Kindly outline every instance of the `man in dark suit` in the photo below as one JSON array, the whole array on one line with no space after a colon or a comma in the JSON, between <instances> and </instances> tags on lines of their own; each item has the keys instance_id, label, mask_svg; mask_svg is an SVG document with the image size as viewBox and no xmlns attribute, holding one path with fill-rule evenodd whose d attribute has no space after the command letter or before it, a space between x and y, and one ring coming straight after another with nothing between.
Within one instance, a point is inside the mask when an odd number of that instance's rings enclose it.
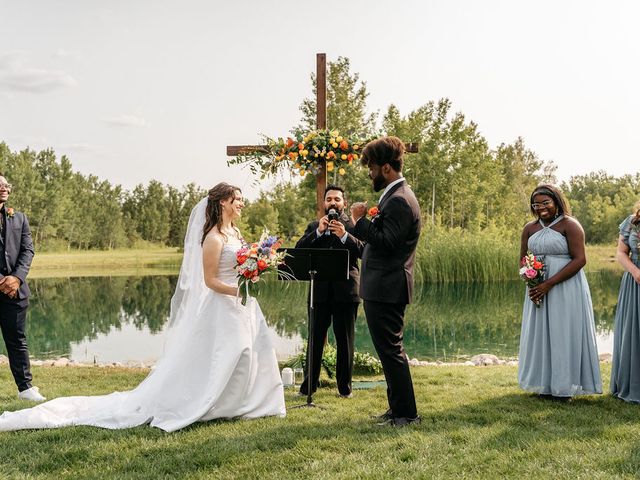
<instances>
[{"instance_id":1,"label":"man in dark suit","mask_svg":"<svg viewBox=\"0 0 640 480\"><path fill-rule=\"evenodd\" d=\"M28 221L25 215L6 205L12 187L2 173L0 176L0 327L7 351L11 371L18 388L18 398L38 402L46 399L39 393L38 387L32 387L29 356L25 332L26 316L30 292L26 279L34 254L33 245Z\"/></svg>"},{"instance_id":2,"label":"man in dark suit","mask_svg":"<svg viewBox=\"0 0 640 480\"><path fill-rule=\"evenodd\" d=\"M356 236L366 243L362 256L362 274L360 292L372 340L382 364L386 380L389 409L379 417L380 425L403 426L412 423L419 423L413 387L407 358L403 345L404 316L406 305L411 302L414 281L413 274L415 253L421 229L421 213L417 199L402 175L404 143L396 137L384 137L366 145L362 153L362 164L368 167L374 191L384 190L377 206L370 210L371 220L366 219L366 205L360 202L354 205L351 210Z\"/></svg>"},{"instance_id":3,"label":"man in dark suit","mask_svg":"<svg viewBox=\"0 0 640 480\"><path fill-rule=\"evenodd\" d=\"M318 221L311 222L303 235L296 244L296 248L349 249L349 279L331 282L325 281L315 281L314 301L315 317L312 334L313 352L307 352L312 354L312 393L318 388L324 344L329 325L333 323L337 354L336 377L339 395L344 398L351 397L354 348L354 327L360 300L358 296L359 280L358 260L362 250L362 243L352 235L353 224L345 213L346 201L343 188L329 184L325 190L324 206L326 215ZM307 395L309 386L309 373L308 370L300 390L300 394Z\"/></svg>"}]
</instances>

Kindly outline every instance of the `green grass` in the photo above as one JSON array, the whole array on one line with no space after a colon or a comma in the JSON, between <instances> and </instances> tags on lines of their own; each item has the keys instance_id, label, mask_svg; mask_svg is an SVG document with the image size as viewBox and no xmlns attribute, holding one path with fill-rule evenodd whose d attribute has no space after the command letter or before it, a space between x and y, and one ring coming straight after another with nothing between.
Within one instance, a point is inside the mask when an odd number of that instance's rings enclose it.
<instances>
[{"instance_id":1,"label":"green grass","mask_svg":"<svg viewBox=\"0 0 640 480\"><path fill-rule=\"evenodd\" d=\"M321 388L313 400L326 409L289 409L287 417L242 421L220 421L194 425L171 435L147 426L115 432L85 426L53 430L0 433L0 470L2 478L113 478L124 479L151 478L279 478L375 479L398 478L635 478L640 468L640 406L630 405L605 395L579 398L566 404L540 399L517 388L515 367L426 367L412 369L422 424L402 429L378 428L368 416L385 410L385 395L382 389L356 391L353 400L338 399L332 386ZM35 368L36 382L49 397L72 394L97 394L134 387L147 373L137 370L85 368ZM0 370L0 411L24 406L16 400L7 366ZM288 407L303 402L289 390L286 397ZM603 378L608 379L610 367L603 364Z\"/></svg>"},{"instance_id":2,"label":"green grass","mask_svg":"<svg viewBox=\"0 0 640 480\"><path fill-rule=\"evenodd\" d=\"M175 248L165 247L152 247L143 249L121 249L105 251L72 251L61 253L37 253L34 258L29 278L43 278L81 276L127 275L154 274L177 274L182 258L182 253Z\"/></svg>"},{"instance_id":3,"label":"green grass","mask_svg":"<svg viewBox=\"0 0 640 480\"><path fill-rule=\"evenodd\" d=\"M430 283L471 282L491 282L515 279L519 246L513 241L503 237L499 233L487 231L476 233L425 228L418 247L416 275L417 280ZM123 249L107 251L73 251L61 253L38 253L34 258L29 278L40 278L86 276L119 276L176 274L183 255L177 248L162 247L151 247L143 249ZM605 245L587 245L587 271L617 270L621 268L615 259L615 246Z\"/></svg>"}]
</instances>

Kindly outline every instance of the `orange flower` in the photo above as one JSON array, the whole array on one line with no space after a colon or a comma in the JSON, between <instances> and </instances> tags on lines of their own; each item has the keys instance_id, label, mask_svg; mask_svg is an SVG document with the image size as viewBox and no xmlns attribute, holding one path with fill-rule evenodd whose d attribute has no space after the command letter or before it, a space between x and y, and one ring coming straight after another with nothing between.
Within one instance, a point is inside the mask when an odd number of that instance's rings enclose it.
<instances>
[{"instance_id":1,"label":"orange flower","mask_svg":"<svg viewBox=\"0 0 640 480\"><path fill-rule=\"evenodd\" d=\"M543 264L542 263L538 261L534 261L533 263L533 267L538 270L540 270L543 266Z\"/></svg>"},{"instance_id":2,"label":"orange flower","mask_svg":"<svg viewBox=\"0 0 640 480\"><path fill-rule=\"evenodd\" d=\"M304 146L304 142L303 144L302 142L298 144L298 150L304 150L305 144Z\"/></svg>"},{"instance_id":3,"label":"orange flower","mask_svg":"<svg viewBox=\"0 0 640 480\"><path fill-rule=\"evenodd\" d=\"M242 265L247 259L247 256L245 255L239 255L238 257L237 255L237 260L238 264Z\"/></svg>"},{"instance_id":4,"label":"orange flower","mask_svg":"<svg viewBox=\"0 0 640 480\"><path fill-rule=\"evenodd\" d=\"M340 148L343 150L347 150L349 149L349 145L347 141L345 140L343 140L340 144Z\"/></svg>"},{"instance_id":5,"label":"orange flower","mask_svg":"<svg viewBox=\"0 0 640 480\"><path fill-rule=\"evenodd\" d=\"M378 215L379 211L378 207L376 206L372 206L368 211L368 215L372 217Z\"/></svg>"},{"instance_id":6,"label":"orange flower","mask_svg":"<svg viewBox=\"0 0 640 480\"><path fill-rule=\"evenodd\" d=\"M266 261L262 259L259 259L257 263L258 269L261 271L265 270L267 267L268 266Z\"/></svg>"},{"instance_id":7,"label":"orange flower","mask_svg":"<svg viewBox=\"0 0 640 480\"><path fill-rule=\"evenodd\" d=\"M326 158L333 158L335 157L335 153L333 151L329 151L326 156L328 157Z\"/></svg>"},{"instance_id":8,"label":"orange flower","mask_svg":"<svg viewBox=\"0 0 640 480\"><path fill-rule=\"evenodd\" d=\"M286 141L287 148L289 148L295 144L294 140L289 137L288 139L287 137L287 143Z\"/></svg>"},{"instance_id":9,"label":"orange flower","mask_svg":"<svg viewBox=\"0 0 640 480\"><path fill-rule=\"evenodd\" d=\"M11 218L15 215L15 211L13 207L8 207L6 210L6 215L10 218Z\"/></svg>"}]
</instances>

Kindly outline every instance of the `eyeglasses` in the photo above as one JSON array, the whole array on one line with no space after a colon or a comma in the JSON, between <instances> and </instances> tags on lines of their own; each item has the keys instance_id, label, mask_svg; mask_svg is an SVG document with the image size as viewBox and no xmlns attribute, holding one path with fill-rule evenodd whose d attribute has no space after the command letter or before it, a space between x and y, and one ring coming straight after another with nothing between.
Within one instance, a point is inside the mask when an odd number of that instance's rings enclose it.
<instances>
[{"instance_id":1,"label":"eyeglasses","mask_svg":"<svg viewBox=\"0 0 640 480\"><path fill-rule=\"evenodd\" d=\"M544 207L546 208L550 207L555 203L551 200L547 200L540 203L532 203L531 206L534 209L539 209Z\"/></svg>"},{"instance_id":2,"label":"eyeglasses","mask_svg":"<svg viewBox=\"0 0 640 480\"><path fill-rule=\"evenodd\" d=\"M11 191L13 186L12 184L4 183L0 183L0 189L4 188L7 191Z\"/></svg>"}]
</instances>

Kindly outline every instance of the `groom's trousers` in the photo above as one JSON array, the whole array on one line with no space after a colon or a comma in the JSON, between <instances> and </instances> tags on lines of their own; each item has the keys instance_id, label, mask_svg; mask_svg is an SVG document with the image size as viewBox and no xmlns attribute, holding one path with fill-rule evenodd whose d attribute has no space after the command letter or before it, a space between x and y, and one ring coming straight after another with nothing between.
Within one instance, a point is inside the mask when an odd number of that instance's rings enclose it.
<instances>
[{"instance_id":1,"label":"groom's trousers","mask_svg":"<svg viewBox=\"0 0 640 480\"><path fill-rule=\"evenodd\" d=\"M332 324L335 338L337 355L336 364L336 378L339 394L344 395L350 395L352 387L353 359L354 355L354 327L357 314L358 303L352 302L323 302L315 304L314 327L311 333L313 341L312 364L313 370L311 374L313 388L312 393L318 389L324 345L329 326ZM308 391L309 377L308 370L299 392L306 395ZM307 366L309 360L307 352Z\"/></svg>"},{"instance_id":2,"label":"groom's trousers","mask_svg":"<svg viewBox=\"0 0 640 480\"><path fill-rule=\"evenodd\" d=\"M12 301L7 298L4 294L0 293L1 296L6 298L0 298L0 327L7 351L11 371L19 391L23 391L31 388L32 376L30 370L30 363L25 330L26 324L26 317L28 305L28 300Z\"/></svg>"},{"instance_id":3,"label":"groom's trousers","mask_svg":"<svg viewBox=\"0 0 640 480\"><path fill-rule=\"evenodd\" d=\"M375 348L382 365L387 385L387 395L390 409L394 417L416 418L417 411L413 386L407 357L403 345L403 336L405 304L384 303L364 300L364 307L370 334Z\"/></svg>"}]
</instances>

